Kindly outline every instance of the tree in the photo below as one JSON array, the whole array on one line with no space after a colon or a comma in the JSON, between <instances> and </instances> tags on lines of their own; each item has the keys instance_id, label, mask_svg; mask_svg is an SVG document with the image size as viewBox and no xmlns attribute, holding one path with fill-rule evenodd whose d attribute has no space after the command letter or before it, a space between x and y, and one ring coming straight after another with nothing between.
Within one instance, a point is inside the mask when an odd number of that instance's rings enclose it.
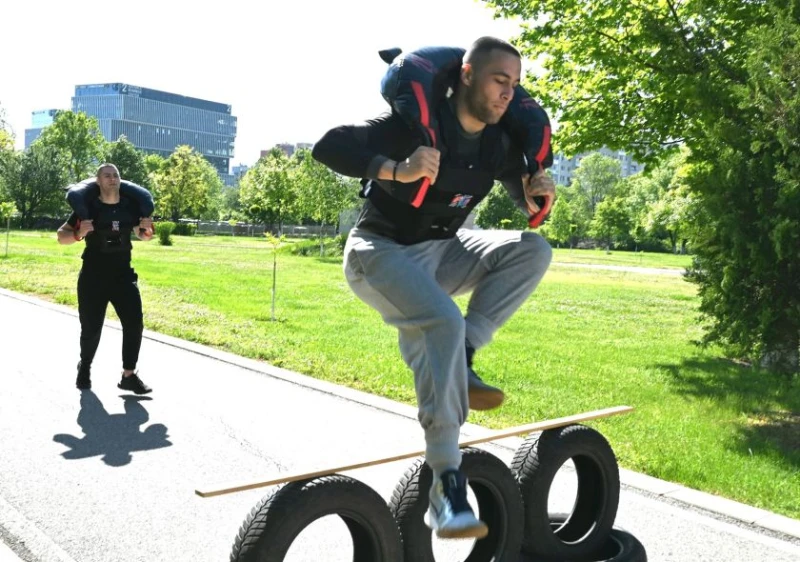
<instances>
[{"instance_id":1,"label":"tree","mask_svg":"<svg viewBox=\"0 0 800 562\"><path fill-rule=\"evenodd\" d=\"M275 312L277 275L277 255L280 247L285 241L285 236L281 235L277 237L266 231L265 235L268 243L271 246L273 254L272 282L271 295L271 321L276 321Z\"/></svg>"},{"instance_id":2,"label":"tree","mask_svg":"<svg viewBox=\"0 0 800 562\"><path fill-rule=\"evenodd\" d=\"M2 152L6 151L13 150L14 146L14 134L12 129L6 120L6 114L4 108L0 107L0 157L2 157Z\"/></svg>"},{"instance_id":3,"label":"tree","mask_svg":"<svg viewBox=\"0 0 800 562\"><path fill-rule=\"evenodd\" d=\"M504 187L497 183L490 192L478 205L475 210L475 224L485 229L496 229L525 230L528 226L527 216L515 204Z\"/></svg>"},{"instance_id":4,"label":"tree","mask_svg":"<svg viewBox=\"0 0 800 562\"><path fill-rule=\"evenodd\" d=\"M545 73L527 83L560 124L556 142L563 152L576 153L602 146L629 149L638 161L655 162L676 146L685 144L691 151L687 188L695 198L695 213L702 218L691 241L695 255L689 279L698 285L706 328L704 343L722 343L731 355L764 359L766 364L797 373L800 342L800 252L797 188L800 175L797 159L798 88L797 84L800 37L799 0L747 1L742 0L630 2L623 0L489 0L501 16L520 16L528 22L515 42L526 56L542 57Z\"/></svg>"},{"instance_id":5,"label":"tree","mask_svg":"<svg viewBox=\"0 0 800 562\"><path fill-rule=\"evenodd\" d=\"M118 168L121 178L137 184L146 188L152 191L148 175L148 169L145 163L145 156L143 152L139 150L122 134L115 142L108 143L105 161L114 164Z\"/></svg>"},{"instance_id":6,"label":"tree","mask_svg":"<svg viewBox=\"0 0 800 562\"><path fill-rule=\"evenodd\" d=\"M617 188L617 196L622 197L630 220L628 236L634 242L634 251L639 251L640 246L651 240L653 244L659 244L658 240L647 228L646 218L649 205L657 201L660 194L658 183L651 177L640 173L622 179Z\"/></svg>"},{"instance_id":7,"label":"tree","mask_svg":"<svg viewBox=\"0 0 800 562\"><path fill-rule=\"evenodd\" d=\"M12 136L10 132L6 131L8 130L8 124L6 120L6 113L4 108L0 107L0 131L6 133L10 136Z\"/></svg>"},{"instance_id":8,"label":"tree","mask_svg":"<svg viewBox=\"0 0 800 562\"><path fill-rule=\"evenodd\" d=\"M65 205L64 193L61 188L65 182L65 171L59 161L56 149L50 146L33 143L27 151L16 153L7 161L3 171L4 185L4 196L14 204L20 215L22 227L31 227L37 215L50 213L55 214L61 212Z\"/></svg>"},{"instance_id":9,"label":"tree","mask_svg":"<svg viewBox=\"0 0 800 562\"><path fill-rule=\"evenodd\" d=\"M223 186L221 197L221 207L220 220L226 220L233 221L233 225L244 217L240 200L240 188L238 184L235 186Z\"/></svg>"},{"instance_id":10,"label":"tree","mask_svg":"<svg viewBox=\"0 0 800 562\"><path fill-rule=\"evenodd\" d=\"M166 159L158 154L153 153L145 155L143 160L144 166L149 179L152 181L152 175L156 173L164 170Z\"/></svg>"},{"instance_id":11,"label":"tree","mask_svg":"<svg viewBox=\"0 0 800 562\"><path fill-rule=\"evenodd\" d=\"M670 234L662 221L653 221L652 209L657 206L664 207L662 201L671 190L681 185L678 174L686 159L687 151L681 150L670 155L661 163L655 167L651 167L644 173L640 173L623 179L617 186L615 190L616 196L624 198L630 219L630 238L636 245L636 251L642 245L661 247L664 241ZM683 232L688 232L687 228L682 228Z\"/></svg>"},{"instance_id":12,"label":"tree","mask_svg":"<svg viewBox=\"0 0 800 562\"><path fill-rule=\"evenodd\" d=\"M216 168L207 161L203 159L207 165L203 167L203 175L205 183L208 189L207 194L208 199L203 206L194 209L197 217L204 220L219 220L222 214L224 206L224 197L223 192L224 184Z\"/></svg>"},{"instance_id":13,"label":"tree","mask_svg":"<svg viewBox=\"0 0 800 562\"><path fill-rule=\"evenodd\" d=\"M768 6L773 20L745 35L751 46L744 69L748 76L747 83L735 89L735 98L745 117L747 135L731 133L713 145L709 150L715 157L690 169L689 180L699 200L701 218L692 248L699 255L689 275L700 287L701 311L713 321L705 341L722 341L738 354L758 360L765 367L792 373L800 371L800 211L800 165L797 148L800 144L800 94L797 79L800 74L800 6L796 0Z\"/></svg>"},{"instance_id":14,"label":"tree","mask_svg":"<svg viewBox=\"0 0 800 562\"><path fill-rule=\"evenodd\" d=\"M570 230L575 241L587 237L592 217L587 193L581 189L580 184L574 183L568 186L558 186L557 191L557 199L569 205L570 223Z\"/></svg>"},{"instance_id":15,"label":"tree","mask_svg":"<svg viewBox=\"0 0 800 562\"><path fill-rule=\"evenodd\" d=\"M549 218L546 224L548 236L559 244L565 244L569 243L571 249L573 245L577 226L575 222L574 213L569 200L559 195L552 207Z\"/></svg>"},{"instance_id":16,"label":"tree","mask_svg":"<svg viewBox=\"0 0 800 562\"><path fill-rule=\"evenodd\" d=\"M183 145L176 148L172 154L163 164L160 170L153 173L157 214L175 221L187 217L196 218L204 216L214 205L214 199L221 190L221 181L214 167L191 147Z\"/></svg>"},{"instance_id":17,"label":"tree","mask_svg":"<svg viewBox=\"0 0 800 562\"><path fill-rule=\"evenodd\" d=\"M645 221L647 230L654 233L661 231L666 232L673 253L677 253L679 241L681 245L681 253L685 253L687 240L686 233L689 228L690 209L692 204L692 195L685 186L679 186L666 192L663 197L649 205Z\"/></svg>"},{"instance_id":18,"label":"tree","mask_svg":"<svg viewBox=\"0 0 800 562\"><path fill-rule=\"evenodd\" d=\"M619 161L599 153L593 153L583 158L574 174L573 184L585 193L589 207L590 216L594 216L597 205L612 191L621 178L621 165Z\"/></svg>"},{"instance_id":19,"label":"tree","mask_svg":"<svg viewBox=\"0 0 800 562\"><path fill-rule=\"evenodd\" d=\"M624 199L616 197L609 197L598 203L595 214L590 227L590 234L604 242L608 251L614 246L620 244L624 244L629 238L630 225L631 221Z\"/></svg>"},{"instance_id":20,"label":"tree","mask_svg":"<svg viewBox=\"0 0 800 562\"><path fill-rule=\"evenodd\" d=\"M0 201L0 223L5 223L6 233L5 256L8 257L8 249L10 229L10 222L11 218L17 211L13 203Z\"/></svg>"},{"instance_id":21,"label":"tree","mask_svg":"<svg viewBox=\"0 0 800 562\"><path fill-rule=\"evenodd\" d=\"M94 168L102 162L106 154L106 142L100 130L97 119L82 112L75 113L71 111L58 111L55 116L52 124L43 130L42 135L34 142L54 148L66 171L66 182L75 183L95 174Z\"/></svg>"},{"instance_id":22,"label":"tree","mask_svg":"<svg viewBox=\"0 0 800 562\"><path fill-rule=\"evenodd\" d=\"M0 128L0 195L1 197L7 180L6 177L8 174L12 174L12 163L17 155L13 144L13 138L5 131Z\"/></svg>"},{"instance_id":23,"label":"tree","mask_svg":"<svg viewBox=\"0 0 800 562\"><path fill-rule=\"evenodd\" d=\"M0 152L13 151L14 149L14 138L10 131L6 130L4 124L2 120L2 114L0 114Z\"/></svg>"},{"instance_id":24,"label":"tree","mask_svg":"<svg viewBox=\"0 0 800 562\"><path fill-rule=\"evenodd\" d=\"M1 198L6 180L5 178L7 173L11 173L11 164L14 160L16 153L14 146L14 136L6 129L6 125L4 119L4 110L0 107L0 196Z\"/></svg>"},{"instance_id":25,"label":"tree","mask_svg":"<svg viewBox=\"0 0 800 562\"><path fill-rule=\"evenodd\" d=\"M273 148L268 154L260 159L242 178L240 192L240 200L245 213L253 220L267 224L271 227L276 223L278 232L282 232L282 226L293 214L296 208L297 194L294 184L290 179L290 165L289 160L279 148Z\"/></svg>"},{"instance_id":26,"label":"tree","mask_svg":"<svg viewBox=\"0 0 800 562\"><path fill-rule=\"evenodd\" d=\"M771 26L771 15L763 1L719 0L715 2L662 0L655 3L631 3L624 0L487 0L498 9L499 15L520 16L527 22L516 42L525 54L535 58L541 56L545 72L529 85L537 94L543 106L551 109L559 122L557 141L562 152L579 153L605 145L617 149L631 149L639 162L655 161L664 150L686 141L691 143L725 127L719 118L737 114L733 88L746 82L745 60L752 46L753 28Z\"/></svg>"},{"instance_id":27,"label":"tree","mask_svg":"<svg viewBox=\"0 0 800 562\"><path fill-rule=\"evenodd\" d=\"M304 149L294 153L292 158L296 163L290 179L294 182L297 195L297 205L298 213L311 218L322 227L327 224L338 226L339 217L342 212L356 205L358 197L357 181L352 178L343 177L313 158L310 150ZM320 228L320 256L324 253L322 228Z\"/></svg>"}]
</instances>

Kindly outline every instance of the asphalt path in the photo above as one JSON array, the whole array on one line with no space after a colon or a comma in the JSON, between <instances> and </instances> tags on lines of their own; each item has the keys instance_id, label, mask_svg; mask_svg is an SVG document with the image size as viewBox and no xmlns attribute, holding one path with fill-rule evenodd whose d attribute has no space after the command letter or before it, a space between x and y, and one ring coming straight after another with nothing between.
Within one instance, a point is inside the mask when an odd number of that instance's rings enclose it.
<instances>
[{"instance_id":1,"label":"asphalt path","mask_svg":"<svg viewBox=\"0 0 800 562\"><path fill-rule=\"evenodd\" d=\"M218 483L259 481L273 475L422 448L422 435L413 408L147 331L140 362L141 378L155 389L151 395L139 398L117 389L122 334L116 322L107 322L93 370L93 391L79 392L74 386L78 344L78 319L71 309L0 290L0 354L2 365L0 412L0 562L15 554L21 560L42 562L227 561L238 528L251 509L275 488L267 488L201 499L194 490ZM623 485L616 525L632 533L645 545L649 561L792 562L800 561L800 539L660 495L656 486ZM300 535L286 560L351 561L349 536L339 518L330 517L313 524ZM347 473L372 487L387 501L412 460L404 460ZM574 475L567 466L558 476L550 502L554 512L569 505L574 489ZM437 541L434 548L439 561L462 560L471 545L466 541ZM482 447L509 463L521 439L508 439ZM477 437L487 430L468 423L462 434ZM785 528L794 531L793 520L784 520Z\"/></svg>"}]
</instances>

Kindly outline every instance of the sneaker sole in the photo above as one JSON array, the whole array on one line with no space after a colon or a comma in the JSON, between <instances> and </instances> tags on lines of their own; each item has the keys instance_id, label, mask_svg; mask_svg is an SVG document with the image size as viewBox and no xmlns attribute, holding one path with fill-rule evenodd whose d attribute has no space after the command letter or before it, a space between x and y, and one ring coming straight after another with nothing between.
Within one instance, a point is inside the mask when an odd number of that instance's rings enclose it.
<instances>
[{"instance_id":1,"label":"sneaker sole","mask_svg":"<svg viewBox=\"0 0 800 562\"><path fill-rule=\"evenodd\" d=\"M117 387L122 390L132 392L135 394L140 395L148 394L152 392L152 389L142 392L137 392L136 390L128 389L118 384Z\"/></svg>"},{"instance_id":2,"label":"sneaker sole","mask_svg":"<svg viewBox=\"0 0 800 562\"><path fill-rule=\"evenodd\" d=\"M498 407L503 403L505 396L502 391L490 391L478 388L469 390L469 407L473 410L490 410Z\"/></svg>"},{"instance_id":3,"label":"sneaker sole","mask_svg":"<svg viewBox=\"0 0 800 562\"><path fill-rule=\"evenodd\" d=\"M485 538L488 534L488 526L484 524L476 527L471 527L459 529L441 529L436 531L437 537L444 539L480 539Z\"/></svg>"}]
</instances>

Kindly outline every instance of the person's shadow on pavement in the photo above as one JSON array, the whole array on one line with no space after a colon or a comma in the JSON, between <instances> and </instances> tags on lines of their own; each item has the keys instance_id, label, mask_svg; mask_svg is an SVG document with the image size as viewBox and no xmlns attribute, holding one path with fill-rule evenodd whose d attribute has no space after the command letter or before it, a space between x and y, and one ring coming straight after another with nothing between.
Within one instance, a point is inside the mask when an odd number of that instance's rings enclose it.
<instances>
[{"instance_id":1,"label":"person's shadow on pavement","mask_svg":"<svg viewBox=\"0 0 800 562\"><path fill-rule=\"evenodd\" d=\"M53 440L70 448L61 455L66 459L73 460L102 455L102 459L107 465L115 467L124 466L132 461L132 452L157 449L173 445L167 438L167 427L162 424L152 424L143 431L139 428L149 420L149 414L140 402L151 398L136 396L122 396L125 403L125 414L109 414L92 390L82 390L80 402L81 407L77 421L85 435L81 438L66 434L55 434Z\"/></svg>"}]
</instances>

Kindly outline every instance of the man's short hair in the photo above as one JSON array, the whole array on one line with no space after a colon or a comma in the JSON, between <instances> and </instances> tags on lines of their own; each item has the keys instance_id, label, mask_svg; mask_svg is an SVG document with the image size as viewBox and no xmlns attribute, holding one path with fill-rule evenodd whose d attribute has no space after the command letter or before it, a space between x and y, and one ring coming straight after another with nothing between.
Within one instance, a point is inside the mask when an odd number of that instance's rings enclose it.
<instances>
[{"instance_id":1,"label":"man's short hair","mask_svg":"<svg viewBox=\"0 0 800 562\"><path fill-rule=\"evenodd\" d=\"M500 50L521 59L522 58L518 50L507 41L495 37L485 36L476 40L466 52L463 61L472 65L475 70L479 70L493 50Z\"/></svg>"},{"instance_id":2,"label":"man's short hair","mask_svg":"<svg viewBox=\"0 0 800 562\"><path fill-rule=\"evenodd\" d=\"M114 169L119 175L119 171L116 165L111 163L102 163L97 167L96 172L96 177L99 177L102 170L109 167Z\"/></svg>"}]
</instances>

